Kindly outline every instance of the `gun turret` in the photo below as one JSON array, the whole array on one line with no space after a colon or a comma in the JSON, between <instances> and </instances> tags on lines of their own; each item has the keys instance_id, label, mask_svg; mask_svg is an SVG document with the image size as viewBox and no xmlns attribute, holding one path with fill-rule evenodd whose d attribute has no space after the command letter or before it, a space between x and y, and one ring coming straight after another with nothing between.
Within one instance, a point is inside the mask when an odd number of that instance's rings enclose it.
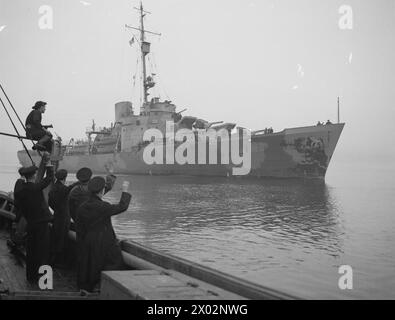
<instances>
[{"instance_id":1,"label":"gun turret","mask_svg":"<svg viewBox=\"0 0 395 320\"><path fill-rule=\"evenodd\" d=\"M182 118L182 115L181 114L186 111L188 110L186 109L184 109L181 111L173 114L172 117L175 122L179 122Z\"/></svg>"},{"instance_id":2,"label":"gun turret","mask_svg":"<svg viewBox=\"0 0 395 320\"><path fill-rule=\"evenodd\" d=\"M181 111L176 113L178 115L180 115L186 111L188 110L186 108Z\"/></svg>"}]
</instances>

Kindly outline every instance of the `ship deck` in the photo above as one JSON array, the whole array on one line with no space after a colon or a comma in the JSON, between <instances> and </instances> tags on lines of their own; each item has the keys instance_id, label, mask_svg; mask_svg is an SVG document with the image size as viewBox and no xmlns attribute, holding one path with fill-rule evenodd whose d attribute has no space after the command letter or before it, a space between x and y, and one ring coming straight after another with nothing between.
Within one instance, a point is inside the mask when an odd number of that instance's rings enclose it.
<instances>
[{"instance_id":1,"label":"ship deck","mask_svg":"<svg viewBox=\"0 0 395 320\"><path fill-rule=\"evenodd\" d=\"M26 280L25 273L25 266L23 254L7 245L9 237L7 232L3 230L0 230L0 300L15 299L37 299L41 300L46 299L74 299L85 298L89 297L83 293L81 294L78 290L75 283L75 276L74 271L54 269L53 272L53 290L49 291L41 291L36 284L31 284Z\"/></svg>"}]
</instances>

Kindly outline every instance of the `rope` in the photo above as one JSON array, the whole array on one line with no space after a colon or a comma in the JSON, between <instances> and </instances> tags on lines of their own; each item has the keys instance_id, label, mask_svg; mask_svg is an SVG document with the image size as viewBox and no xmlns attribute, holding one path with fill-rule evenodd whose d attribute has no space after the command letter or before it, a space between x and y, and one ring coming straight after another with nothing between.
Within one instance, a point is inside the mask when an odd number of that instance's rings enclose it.
<instances>
[{"instance_id":1,"label":"rope","mask_svg":"<svg viewBox=\"0 0 395 320\"><path fill-rule=\"evenodd\" d=\"M22 136L16 136L18 135L2 132L0 132L0 135L11 137L22 139L26 140L30 140L32 139Z\"/></svg>"},{"instance_id":2,"label":"rope","mask_svg":"<svg viewBox=\"0 0 395 320\"><path fill-rule=\"evenodd\" d=\"M20 118L18 114L10 100L3 87L0 82L0 87L2 91L10 105L18 119L21 125L26 132L25 124L24 126L24 124ZM31 141L33 145L34 147L35 145L35 143L32 139Z\"/></svg>"},{"instance_id":3,"label":"rope","mask_svg":"<svg viewBox=\"0 0 395 320\"><path fill-rule=\"evenodd\" d=\"M156 74L157 74L157 70L155 70L154 65L149 55L148 56L148 61L150 65L151 69L151 74L155 73ZM160 93L158 89L157 90L158 86L156 86L153 88L154 94L156 97L158 94L160 98Z\"/></svg>"},{"instance_id":4,"label":"rope","mask_svg":"<svg viewBox=\"0 0 395 320\"><path fill-rule=\"evenodd\" d=\"M158 68L157 65L155 56L154 52L151 53L152 55L155 71L157 72L157 76L159 80L159 86L163 91L167 99L170 100L170 98L166 90L164 81L163 80L160 73Z\"/></svg>"},{"instance_id":5,"label":"rope","mask_svg":"<svg viewBox=\"0 0 395 320\"><path fill-rule=\"evenodd\" d=\"M137 76L139 69L138 71L139 65L139 59L137 58L136 62L135 73L133 77L133 81L132 94L131 101L133 101L135 95L136 89L136 80Z\"/></svg>"},{"instance_id":6,"label":"rope","mask_svg":"<svg viewBox=\"0 0 395 320\"><path fill-rule=\"evenodd\" d=\"M29 152L20 135L17 128L16 127L13 120L12 119L3 101L0 96L0 101L3 106L4 109L7 114L8 117L12 125L13 126L18 137L18 138L22 144L30 159L32 163L32 165L35 165L35 163L32 158Z\"/></svg>"}]
</instances>

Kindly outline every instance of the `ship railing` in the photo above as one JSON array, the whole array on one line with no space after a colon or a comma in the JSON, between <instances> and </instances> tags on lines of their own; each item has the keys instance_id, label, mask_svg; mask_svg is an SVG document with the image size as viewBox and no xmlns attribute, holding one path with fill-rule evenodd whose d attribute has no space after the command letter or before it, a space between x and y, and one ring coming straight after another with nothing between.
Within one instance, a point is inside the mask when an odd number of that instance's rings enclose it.
<instances>
[{"instance_id":1,"label":"ship railing","mask_svg":"<svg viewBox=\"0 0 395 320\"><path fill-rule=\"evenodd\" d=\"M111 129L110 128L102 127L95 127L94 129L91 127L86 127L86 133L106 133L111 131Z\"/></svg>"}]
</instances>

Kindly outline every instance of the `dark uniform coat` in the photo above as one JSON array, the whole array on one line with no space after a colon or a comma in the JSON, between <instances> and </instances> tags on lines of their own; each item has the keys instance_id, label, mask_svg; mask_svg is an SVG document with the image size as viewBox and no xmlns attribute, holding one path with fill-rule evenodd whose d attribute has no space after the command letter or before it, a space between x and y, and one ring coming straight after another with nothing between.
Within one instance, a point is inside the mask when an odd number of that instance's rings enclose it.
<instances>
[{"instance_id":1,"label":"dark uniform coat","mask_svg":"<svg viewBox=\"0 0 395 320\"><path fill-rule=\"evenodd\" d=\"M75 184L68 186L65 185L59 181L57 181L49 193L49 197L48 202L50 206L54 211L53 221L52 240L52 252L55 254L59 254L63 251L65 243L69 229L70 223L70 217L68 199L70 191L77 185Z\"/></svg>"},{"instance_id":2,"label":"dark uniform coat","mask_svg":"<svg viewBox=\"0 0 395 320\"><path fill-rule=\"evenodd\" d=\"M71 191L69 195L69 207L70 215L74 222L76 221L76 214L77 210L81 205L83 203L89 199L91 195L91 194L88 190L88 182L84 183L80 183L75 186ZM105 192L105 194L111 190L111 186L107 184L106 183L104 194Z\"/></svg>"},{"instance_id":3,"label":"dark uniform coat","mask_svg":"<svg viewBox=\"0 0 395 320\"><path fill-rule=\"evenodd\" d=\"M32 110L29 114L26 120L26 131L27 137L32 139L35 140L39 140L47 134L43 127L41 123L42 119L42 113L38 110Z\"/></svg>"},{"instance_id":4,"label":"dark uniform coat","mask_svg":"<svg viewBox=\"0 0 395 320\"><path fill-rule=\"evenodd\" d=\"M16 211L16 218L14 222L16 223L16 227L15 234L12 235L12 240L17 244L23 244L25 240L26 236L26 227L27 223L24 217L23 213L24 209L23 194L23 189L25 185L25 179L18 179L15 184L14 189L14 203Z\"/></svg>"},{"instance_id":5,"label":"dark uniform coat","mask_svg":"<svg viewBox=\"0 0 395 320\"><path fill-rule=\"evenodd\" d=\"M79 248L78 270L77 281L79 288L92 291L94 287L100 280L100 273L104 270L117 270L122 269L123 265L122 253L117 241L110 217L119 214L127 210L132 196L128 193L123 192L119 204L113 205L102 200L95 195L91 195L91 197L78 208L77 213L76 223L77 241Z\"/></svg>"},{"instance_id":6,"label":"dark uniform coat","mask_svg":"<svg viewBox=\"0 0 395 320\"><path fill-rule=\"evenodd\" d=\"M90 192L88 190L87 183L80 183L80 184L74 187L71 191L69 195L69 207L70 215L74 222L76 221L76 214L77 210L82 203L88 200L90 196Z\"/></svg>"},{"instance_id":7,"label":"dark uniform coat","mask_svg":"<svg viewBox=\"0 0 395 320\"><path fill-rule=\"evenodd\" d=\"M26 258L26 273L28 281L36 281L38 278L38 270L40 266L49 264L50 244L50 235L49 222L52 221L52 215L44 198L43 191L53 180L53 172L52 167L47 168L46 176L41 182L37 183L27 182L24 184L20 201L23 201L23 214L27 221L27 235Z\"/></svg>"},{"instance_id":8,"label":"dark uniform coat","mask_svg":"<svg viewBox=\"0 0 395 320\"><path fill-rule=\"evenodd\" d=\"M15 222L19 222L22 216L23 206L23 199L21 199L21 197L23 194L23 189L25 184L25 180L23 179L18 179L15 184L14 189L14 203L16 211L16 218Z\"/></svg>"}]
</instances>

